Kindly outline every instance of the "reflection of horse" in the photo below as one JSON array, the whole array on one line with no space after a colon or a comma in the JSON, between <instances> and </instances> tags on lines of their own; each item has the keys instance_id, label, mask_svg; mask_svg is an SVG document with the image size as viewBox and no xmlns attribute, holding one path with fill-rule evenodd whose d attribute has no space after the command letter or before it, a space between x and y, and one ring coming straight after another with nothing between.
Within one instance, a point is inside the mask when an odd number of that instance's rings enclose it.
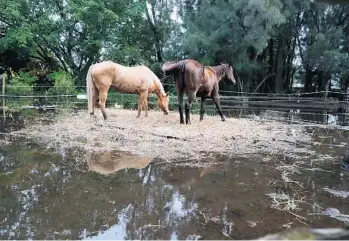
<instances>
[{"instance_id":1,"label":"reflection of horse","mask_svg":"<svg viewBox=\"0 0 349 241\"><path fill-rule=\"evenodd\" d=\"M109 151L101 153L96 153L90 152L86 153L86 159L89 170L102 174L107 175L111 174L123 169L129 168L133 168L140 169L144 168L151 162L152 158L139 156L121 152L107 152Z\"/></svg>"},{"instance_id":2,"label":"reflection of horse","mask_svg":"<svg viewBox=\"0 0 349 241\"><path fill-rule=\"evenodd\" d=\"M164 89L158 77L146 66L139 66L129 67L118 64L111 61L106 61L89 66L90 67L88 71L86 80L88 96L88 110L90 114L94 115L94 109L97 99L99 100L99 106L105 120L108 118L105 111L105 105L110 87L122 93L135 93L139 95L138 110L137 118L139 117L143 106L145 109L145 116L148 116L148 101L147 103L148 94L153 92L157 95L158 101L158 106L166 115L169 113L168 106L168 93L165 93Z\"/></svg>"},{"instance_id":3,"label":"reflection of horse","mask_svg":"<svg viewBox=\"0 0 349 241\"><path fill-rule=\"evenodd\" d=\"M222 64L218 66L205 67L197 61L191 59L187 59L176 62L165 62L162 67L163 74L173 74L175 78L177 92L180 117L180 123L184 125L183 110L183 100L184 92L187 91L188 95L188 99L185 105L186 124L190 124L190 111L194 100L196 96L200 96L202 101L200 114L200 120L203 120L204 108L204 102L207 97L211 97L213 100L223 121L225 120L221 112L219 101L219 82L224 76L236 83L233 73L233 67L229 64Z\"/></svg>"}]
</instances>

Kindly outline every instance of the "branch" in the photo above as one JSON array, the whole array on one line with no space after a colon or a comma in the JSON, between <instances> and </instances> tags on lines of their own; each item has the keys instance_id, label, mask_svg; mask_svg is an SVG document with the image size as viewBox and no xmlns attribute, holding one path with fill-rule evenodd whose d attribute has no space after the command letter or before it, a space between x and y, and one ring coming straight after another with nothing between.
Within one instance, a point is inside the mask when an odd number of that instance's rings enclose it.
<instances>
[{"instance_id":1,"label":"branch","mask_svg":"<svg viewBox=\"0 0 349 241\"><path fill-rule=\"evenodd\" d=\"M148 134L159 137L170 139L174 139L179 140L188 141L187 139L183 138L170 135L163 135L150 132L146 131L141 131L143 132L147 134ZM109 126L109 127L118 129L123 130L131 130L129 129L134 130L131 128L116 126Z\"/></svg>"},{"instance_id":2,"label":"branch","mask_svg":"<svg viewBox=\"0 0 349 241\"><path fill-rule=\"evenodd\" d=\"M304 62L304 57L302 48L300 38L298 34L297 39L298 45L300 56L301 59L303 64L306 65L305 60Z\"/></svg>"},{"instance_id":3,"label":"branch","mask_svg":"<svg viewBox=\"0 0 349 241\"><path fill-rule=\"evenodd\" d=\"M349 16L349 15L348 13L345 17L336 24L337 27L341 26L347 19Z\"/></svg>"},{"instance_id":4,"label":"branch","mask_svg":"<svg viewBox=\"0 0 349 241\"><path fill-rule=\"evenodd\" d=\"M263 79L260 83L255 89L253 92L254 94L266 80L275 75L275 73L271 73L273 74L270 74Z\"/></svg>"},{"instance_id":5,"label":"branch","mask_svg":"<svg viewBox=\"0 0 349 241\"><path fill-rule=\"evenodd\" d=\"M70 72L66 63L61 57L58 50L57 49L57 48L50 46L50 45L47 41L46 39L42 38L40 39L46 44L47 48L51 50L55 56L59 61L61 64L63 68L66 72Z\"/></svg>"}]
</instances>

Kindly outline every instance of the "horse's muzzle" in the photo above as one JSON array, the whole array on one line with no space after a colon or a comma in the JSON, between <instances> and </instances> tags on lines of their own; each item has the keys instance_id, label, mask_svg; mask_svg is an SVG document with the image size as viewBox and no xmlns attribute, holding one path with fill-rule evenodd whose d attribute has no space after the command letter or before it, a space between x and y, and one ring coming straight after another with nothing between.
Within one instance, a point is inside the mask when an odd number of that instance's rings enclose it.
<instances>
[{"instance_id":1,"label":"horse's muzzle","mask_svg":"<svg viewBox=\"0 0 349 241\"><path fill-rule=\"evenodd\" d=\"M164 115L168 115L169 113L168 109L167 111L166 109L164 112Z\"/></svg>"}]
</instances>

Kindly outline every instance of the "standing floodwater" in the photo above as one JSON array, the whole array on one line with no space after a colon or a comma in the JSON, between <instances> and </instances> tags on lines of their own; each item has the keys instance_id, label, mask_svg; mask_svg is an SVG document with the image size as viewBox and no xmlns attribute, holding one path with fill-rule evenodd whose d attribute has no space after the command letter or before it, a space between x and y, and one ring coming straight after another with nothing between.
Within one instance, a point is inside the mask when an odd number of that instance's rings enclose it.
<instances>
[{"instance_id":1,"label":"standing floodwater","mask_svg":"<svg viewBox=\"0 0 349 241\"><path fill-rule=\"evenodd\" d=\"M177 165L172 165L127 153L115 151L98 154L92 154L79 149L71 150L55 150L42 146L30 139L15 137L3 140L0 153L1 165L0 189L1 199L0 218L1 224L0 239L199 239L249 239L299 226L309 225L313 227L341 227L349 210L347 203L348 195L348 175L338 167L346 138L343 131L328 130L309 128L313 139L312 150L323 158L311 161L311 155L291 158L280 155L257 154L234 157L213 154L205 160L207 165L192 167Z\"/></svg>"},{"instance_id":2,"label":"standing floodwater","mask_svg":"<svg viewBox=\"0 0 349 241\"><path fill-rule=\"evenodd\" d=\"M1 202L0 209L0 239L196 239L240 239L257 238L266 234L306 225L317 228L342 227L349 212L347 203L348 195L348 174L339 168L347 137L346 130L332 130L316 127L307 127L305 132L310 133L312 141L307 153L302 156L289 156L277 154L248 154L236 156L209 154L200 162L194 161L195 165L186 165L190 160L181 159L173 165L163 161L116 150L95 153L77 148L63 148L52 144L44 146L33 139L9 135L2 135L0 154L0 188ZM2 126L4 132L9 132L23 127L23 121L17 118L14 122ZM51 118L46 116L47 123Z\"/></svg>"}]
</instances>

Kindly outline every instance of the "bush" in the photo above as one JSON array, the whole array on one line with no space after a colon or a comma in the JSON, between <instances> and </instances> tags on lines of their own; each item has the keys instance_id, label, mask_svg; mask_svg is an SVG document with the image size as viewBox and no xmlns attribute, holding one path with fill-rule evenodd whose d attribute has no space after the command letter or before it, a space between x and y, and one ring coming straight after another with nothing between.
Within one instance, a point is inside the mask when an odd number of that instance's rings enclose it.
<instances>
[{"instance_id":1,"label":"bush","mask_svg":"<svg viewBox=\"0 0 349 241\"><path fill-rule=\"evenodd\" d=\"M33 93L33 85L36 79L28 73L24 72L19 72L19 74L13 77L9 80L9 85L7 88L7 94L22 95L32 95Z\"/></svg>"},{"instance_id":2,"label":"bush","mask_svg":"<svg viewBox=\"0 0 349 241\"><path fill-rule=\"evenodd\" d=\"M47 94L54 95L73 95L77 94L77 91L75 87L73 79L69 73L62 71L57 71L59 72L54 72L48 75L48 77L53 80L52 81L54 85L47 92Z\"/></svg>"}]
</instances>

